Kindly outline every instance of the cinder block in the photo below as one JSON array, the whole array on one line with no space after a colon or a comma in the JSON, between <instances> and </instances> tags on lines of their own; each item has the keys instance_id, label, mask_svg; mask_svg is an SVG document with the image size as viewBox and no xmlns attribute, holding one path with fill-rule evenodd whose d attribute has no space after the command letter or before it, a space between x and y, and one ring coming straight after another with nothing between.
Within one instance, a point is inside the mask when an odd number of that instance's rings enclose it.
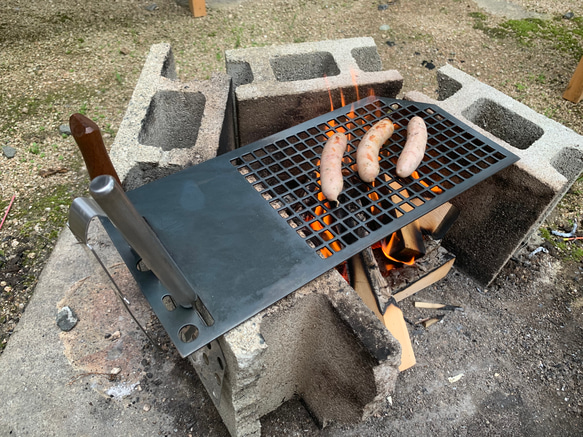
<instances>
[{"instance_id":1,"label":"cinder block","mask_svg":"<svg viewBox=\"0 0 583 437\"><path fill-rule=\"evenodd\" d=\"M531 236L577 178L583 169L583 137L562 125L538 113L521 103L447 64L439 70L437 75L439 101L435 101L417 92L406 93L406 99L436 104L451 114L519 156L518 162L458 196L453 202L461 211L459 218L444 238L443 245L457 256L456 265L487 286L523 242Z\"/></svg>"},{"instance_id":2,"label":"cinder block","mask_svg":"<svg viewBox=\"0 0 583 437\"><path fill-rule=\"evenodd\" d=\"M235 148L235 134L233 108L230 78L224 74L215 74L207 81L180 82L176 77L173 55L169 44L157 44L152 46L111 150L111 156L124 187L129 190Z\"/></svg>"},{"instance_id":3,"label":"cinder block","mask_svg":"<svg viewBox=\"0 0 583 437\"><path fill-rule=\"evenodd\" d=\"M394 389L401 357L400 345L339 274L333 269L221 337L219 341L226 362L224 379L218 411L232 436L261 436L260 418L274 410L291 398L300 397L315 419L323 426L332 423L355 423L377 413ZM196 371L201 371L193 360Z\"/></svg>"},{"instance_id":4,"label":"cinder block","mask_svg":"<svg viewBox=\"0 0 583 437\"><path fill-rule=\"evenodd\" d=\"M279 46L230 50L226 51L226 72L232 77L235 90L239 141L239 145L245 145L303 122L330 111L332 99L335 109L341 106L340 91L344 96L344 102L349 103L365 97L370 93L380 96L395 98L402 88L402 77L396 70L384 71L373 38L366 37L328 41L312 42Z\"/></svg>"}]
</instances>

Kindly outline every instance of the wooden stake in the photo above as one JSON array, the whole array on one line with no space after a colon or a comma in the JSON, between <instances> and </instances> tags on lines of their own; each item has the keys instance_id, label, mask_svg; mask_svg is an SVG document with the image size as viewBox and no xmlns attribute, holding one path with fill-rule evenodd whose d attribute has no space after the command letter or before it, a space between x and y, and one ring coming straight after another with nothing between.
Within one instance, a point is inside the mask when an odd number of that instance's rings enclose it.
<instances>
[{"instance_id":1,"label":"wooden stake","mask_svg":"<svg viewBox=\"0 0 583 437\"><path fill-rule=\"evenodd\" d=\"M190 9L194 17L201 17L206 15L206 7L205 0L189 0Z\"/></svg>"},{"instance_id":2,"label":"wooden stake","mask_svg":"<svg viewBox=\"0 0 583 437\"><path fill-rule=\"evenodd\" d=\"M574 74L571 79L568 86L563 94L563 98L564 98L574 103L579 103L583 97L583 57L582 57L576 69Z\"/></svg>"},{"instance_id":3,"label":"wooden stake","mask_svg":"<svg viewBox=\"0 0 583 437\"><path fill-rule=\"evenodd\" d=\"M436 303L435 303L416 301L415 303L414 301L414 306L418 308L435 309L450 310L454 311L455 310L463 310L463 308L459 306Z\"/></svg>"}]
</instances>

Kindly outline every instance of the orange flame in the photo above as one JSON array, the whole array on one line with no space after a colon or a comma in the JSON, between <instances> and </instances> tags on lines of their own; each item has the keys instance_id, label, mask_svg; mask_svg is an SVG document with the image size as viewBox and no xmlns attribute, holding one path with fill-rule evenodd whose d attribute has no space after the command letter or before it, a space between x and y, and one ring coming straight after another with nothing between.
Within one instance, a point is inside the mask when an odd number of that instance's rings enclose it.
<instances>
[{"instance_id":1,"label":"orange flame","mask_svg":"<svg viewBox=\"0 0 583 437\"><path fill-rule=\"evenodd\" d=\"M419 173L415 170L411 175L413 178L419 181L419 183L425 187L429 187L429 184L424 181L420 179L420 177ZM431 191L438 194L442 193L443 191L442 189L436 186L430 188L430 192Z\"/></svg>"},{"instance_id":2,"label":"orange flame","mask_svg":"<svg viewBox=\"0 0 583 437\"><path fill-rule=\"evenodd\" d=\"M356 91L356 99L357 101L360 100L359 94L359 90L357 82L355 70L351 69L350 70L351 78Z\"/></svg>"},{"instance_id":3,"label":"orange flame","mask_svg":"<svg viewBox=\"0 0 583 437\"><path fill-rule=\"evenodd\" d=\"M399 263L407 265L413 265L415 262L415 256L410 259L406 260L397 259L390 255L390 249L395 243L397 233L393 233L387 243L387 239L383 239L381 242L382 251L387 259Z\"/></svg>"}]
</instances>

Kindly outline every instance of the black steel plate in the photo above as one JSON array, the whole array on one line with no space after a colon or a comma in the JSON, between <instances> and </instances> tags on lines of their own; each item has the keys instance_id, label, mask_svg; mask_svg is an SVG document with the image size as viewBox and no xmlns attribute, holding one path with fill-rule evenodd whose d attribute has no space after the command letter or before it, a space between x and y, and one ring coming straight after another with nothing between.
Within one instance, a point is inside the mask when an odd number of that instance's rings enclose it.
<instances>
[{"instance_id":1,"label":"black steel plate","mask_svg":"<svg viewBox=\"0 0 583 437\"><path fill-rule=\"evenodd\" d=\"M434 105L375 97L365 99L127 193L130 199L156 232L189 280L214 320L211 326L206 325L196 311L179 307L169 312L161 301L168 293L151 273L138 271L136 256L112 227L107 227L111 237L166 330L183 356L188 355L335 266L517 160L516 156L480 134ZM318 169L320 154L328 136L342 129L349 137L349 147L344 159L344 190L340 197L341 205L334 209L320 194ZM376 122L388 116L396 126L395 132L381 150L381 173L373 184L362 183L355 171L355 150L362 135ZM395 163L406 139L406 124L416 114L424 119L428 129L428 145L426 155L415 176L403 179L395 177ZM188 325L195 325L199 335L190 342L182 341L179 331Z\"/></svg>"}]
</instances>

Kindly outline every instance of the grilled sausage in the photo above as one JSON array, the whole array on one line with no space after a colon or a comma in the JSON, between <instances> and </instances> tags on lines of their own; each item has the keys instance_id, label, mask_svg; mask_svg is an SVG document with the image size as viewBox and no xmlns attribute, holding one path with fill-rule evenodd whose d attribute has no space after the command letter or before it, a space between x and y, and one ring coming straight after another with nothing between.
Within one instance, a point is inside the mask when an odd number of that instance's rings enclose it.
<instances>
[{"instance_id":1,"label":"grilled sausage","mask_svg":"<svg viewBox=\"0 0 583 437\"><path fill-rule=\"evenodd\" d=\"M421 117L415 116L409 122L407 128L407 139L404 147L398 159L396 166L396 172L399 177L408 177L413 173L421 162L424 156L427 142L427 129L424 121Z\"/></svg>"},{"instance_id":2,"label":"grilled sausage","mask_svg":"<svg viewBox=\"0 0 583 437\"><path fill-rule=\"evenodd\" d=\"M341 192L343 187L342 160L347 147L347 138L344 133L338 132L331 136L327 141L322 152L320 166L320 172L321 190L325 197L331 202L338 204L338 196Z\"/></svg>"},{"instance_id":3,"label":"grilled sausage","mask_svg":"<svg viewBox=\"0 0 583 437\"><path fill-rule=\"evenodd\" d=\"M365 182L370 183L376 178L380 170L378 158L380 149L384 143L388 140L393 133L394 129L393 122L388 119L383 119L376 123L366 132L358 146L356 154L357 167L360 178Z\"/></svg>"}]
</instances>

